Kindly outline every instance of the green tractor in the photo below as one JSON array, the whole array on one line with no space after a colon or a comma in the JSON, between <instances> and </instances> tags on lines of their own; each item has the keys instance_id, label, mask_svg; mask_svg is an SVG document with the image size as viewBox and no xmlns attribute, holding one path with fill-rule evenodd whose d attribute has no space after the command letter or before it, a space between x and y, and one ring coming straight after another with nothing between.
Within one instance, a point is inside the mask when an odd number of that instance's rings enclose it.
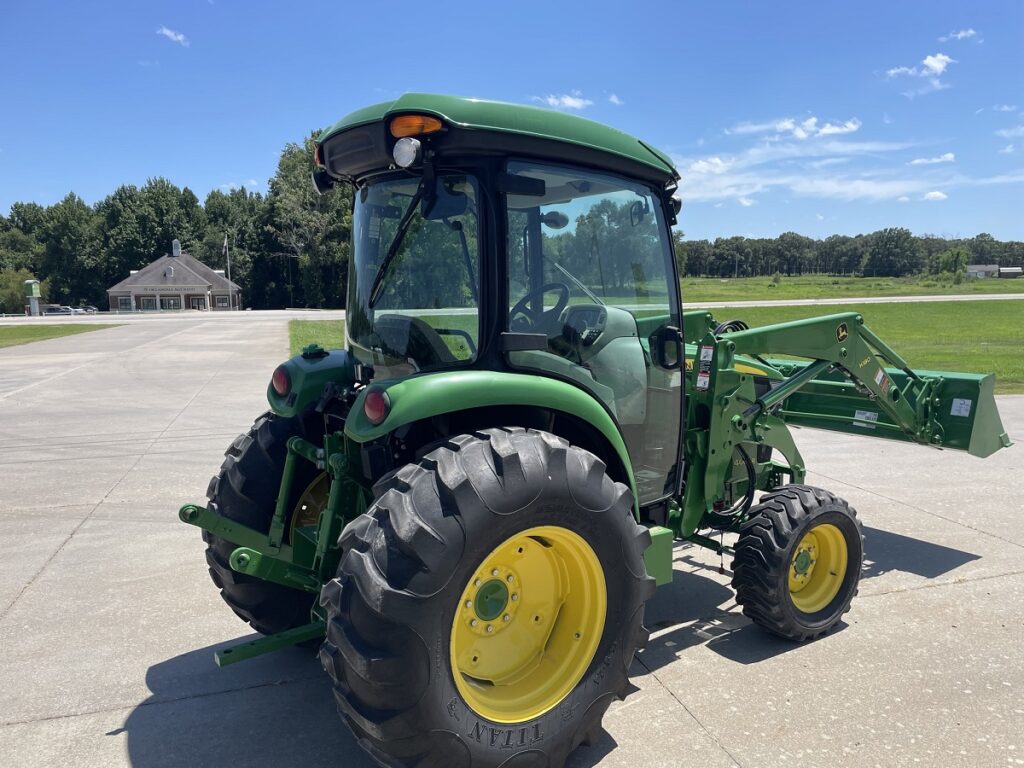
<instances>
[{"instance_id":1,"label":"green tractor","mask_svg":"<svg viewBox=\"0 0 1024 768\"><path fill-rule=\"evenodd\" d=\"M768 631L799 642L818 637L840 622L858 589L864 541L854 509L830 492L805 485L806 466L790 432L795 425L987 455L1010 445L993 401L994 376L914 370L852 312L756 328L735 320L719 323L705 310L684 313L670 229L679 211L676 171L668 157L633 137L579 117L523 106L416 93L348 115L317 138L313 181L319 191L349 183L354 195L345 350L310 346L274 371L267 393L271 410L232 443L208 490L209 503L182 507L180 519L202 529L210 575L229 606L264 637L217 652L221 666L291 645L315 644L334 688L341 717L372 757L387 766L560 766L577 746L594 741L609 703L627 694L629 662L646 641L644 603L672 578L673 541L684 541L732 555L733 587L745 615Z\"/></svg>"}]
</instances>

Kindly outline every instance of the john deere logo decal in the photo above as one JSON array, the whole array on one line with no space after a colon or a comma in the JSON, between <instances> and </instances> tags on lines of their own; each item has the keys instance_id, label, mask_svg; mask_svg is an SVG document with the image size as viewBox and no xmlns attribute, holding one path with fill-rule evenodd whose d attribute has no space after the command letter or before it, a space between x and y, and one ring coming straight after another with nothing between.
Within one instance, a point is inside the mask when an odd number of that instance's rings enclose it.
<instances>
[{"instance_id":1,"label":"john deere logo decal","mask_svg":"<svg viewBox=\"0 0 1024 768\"><path fill-rule=\"evenodd\" d=\"M849 334L848 327L846 323L842 323L837 327L836 331L836 335L838 342L842 342L846 340Z\"/></svg>"}]
</instances>

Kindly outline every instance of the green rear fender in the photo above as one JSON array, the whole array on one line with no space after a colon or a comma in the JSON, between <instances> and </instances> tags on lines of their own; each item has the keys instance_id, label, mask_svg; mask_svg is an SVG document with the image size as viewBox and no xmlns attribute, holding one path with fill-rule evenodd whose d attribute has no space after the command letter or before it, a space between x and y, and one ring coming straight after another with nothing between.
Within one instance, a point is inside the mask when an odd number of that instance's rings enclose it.
<instances>
[{"instance_id":1,"label":"green rear fender","mask_svg":"<svg viewBox=\"0 0 1024 768\"><path fill-rule=\"evenodd\" d=\"M279 416L290 417L300 414L308 407L319 400L327 383L332 382L341 386L354 382L355 360L347 350L325 350L316 345L310 345L303 353L288 360L281 365L288 373L290 385L288 393L283 397L278 395L269 383L267 389L267 399L272 411Z\"/></svg>"},{"instance_id":2,"label":"green rear fender","mask_svg":"<svg viewBox=\"0 0 1024 768\"><path fill-rule=\"evenodd\" d=\"M391 405L387 418L378 425L371 424L364 414L363 401L367 391L362 392L352 407L346 426L346 436L359 444L381 437L406 424L448 413L476 408L499 406L528 406L561 412L573 416L595 428L606 440L620 460L635 501L637 497L636 485L628 452L621 434L608 412L591 396L579 388L561 381L540 376L490 371L447 372L420 375L401 380L373 382L372 388L386 391Z\"/></svg>"}]
</instances>

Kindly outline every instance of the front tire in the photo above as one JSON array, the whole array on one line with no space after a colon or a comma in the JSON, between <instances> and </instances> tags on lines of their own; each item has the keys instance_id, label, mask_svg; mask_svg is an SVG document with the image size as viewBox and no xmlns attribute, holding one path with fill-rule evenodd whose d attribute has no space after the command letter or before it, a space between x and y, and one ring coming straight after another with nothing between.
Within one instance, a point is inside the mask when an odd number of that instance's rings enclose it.
<instances>
[{"instance_id":1,"label":"front tire","mask_svg":"<svg viewBox=\"0 0 1024 768\"><path fill-rule=\"evenodd\" d=\"M390 766L489 768L500 766L561 766L573 749L599 735L601 718L612 700L626 696L628 668L636 649L646 641L642 607L655 588L642 559L650 534L633 520L630 490L609 478L600 459L548 433L510 428L459 436L378 484L376 504L343 531L338 576L324 587L320 600L327 613L327 632L320 659L332 679L340 713L361 744L377 761Z\"/></svg>"},{"instance_id":2,"label":"front tire","mask_svg":"<svg viewBox=\"0 0 1024 768\"><path fill-rule=\"evenodd\" d=\"M741 528L733 562L733 587L744 614L769 632L796 641L805 641L823 635L835 626L849 609L858 587L863 561L863 533L854 509L844 500L823 489L802 485L787 485L764 495Z\"/></svg>"},{"instance_id":3,"label":"front tire","mask_svg":"<svg viewBox=\"0 0 1024 768\"><path fill-rule=\"evenodd\" d=\"M211 479L207 492L210 508L229 519L261 532L269 531L280 486L289 437L296 435L319 442L322 438L323 425L312 412L285 419L268 412L258 418L248 432L237 437L228 448L219 473ZM315 595L234 571L228 560L238 545L203 531L209 574L224 600L237 615L259 633L270 635L308 623ZM304 460L297 463L289 506L293 509L286 524L298 523L296 515L310 517L315 525L317 511L305 502L313 497L306 491L327 490L329 483L322 490L314 484L324 477L311 463Z\"/></svg>"}]
</instances>

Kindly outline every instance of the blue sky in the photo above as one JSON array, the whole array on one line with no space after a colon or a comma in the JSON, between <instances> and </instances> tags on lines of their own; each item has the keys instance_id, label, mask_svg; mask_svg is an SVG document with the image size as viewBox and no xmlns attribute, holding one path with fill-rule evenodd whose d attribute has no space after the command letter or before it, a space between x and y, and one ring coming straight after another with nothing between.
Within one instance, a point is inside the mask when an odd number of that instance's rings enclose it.
<instances>
[{"instance_id":1,"label":"blue sky","mask_svg":"<svg viewBox=\"0 0 1024 768\"><path fill-rule=\"evenodd\" d=\"M0 110L0 212L19 199L51 204L72 190L92 204L122 183L140 184L160 174L204 197L210 189L241 184L264 192L282 146L354 109L413 89L553 106L620 127L671 153L684 177L682 227L689 237L773 236L789 229L817 237L904 225L916 232L963 237L986 231L1001 239L1024 239L1024 2L807 2L485 3L283 3L200 0L79 3L7 0L0 25L0 62L4 76Z\"/></svg>"}]
</instances>

